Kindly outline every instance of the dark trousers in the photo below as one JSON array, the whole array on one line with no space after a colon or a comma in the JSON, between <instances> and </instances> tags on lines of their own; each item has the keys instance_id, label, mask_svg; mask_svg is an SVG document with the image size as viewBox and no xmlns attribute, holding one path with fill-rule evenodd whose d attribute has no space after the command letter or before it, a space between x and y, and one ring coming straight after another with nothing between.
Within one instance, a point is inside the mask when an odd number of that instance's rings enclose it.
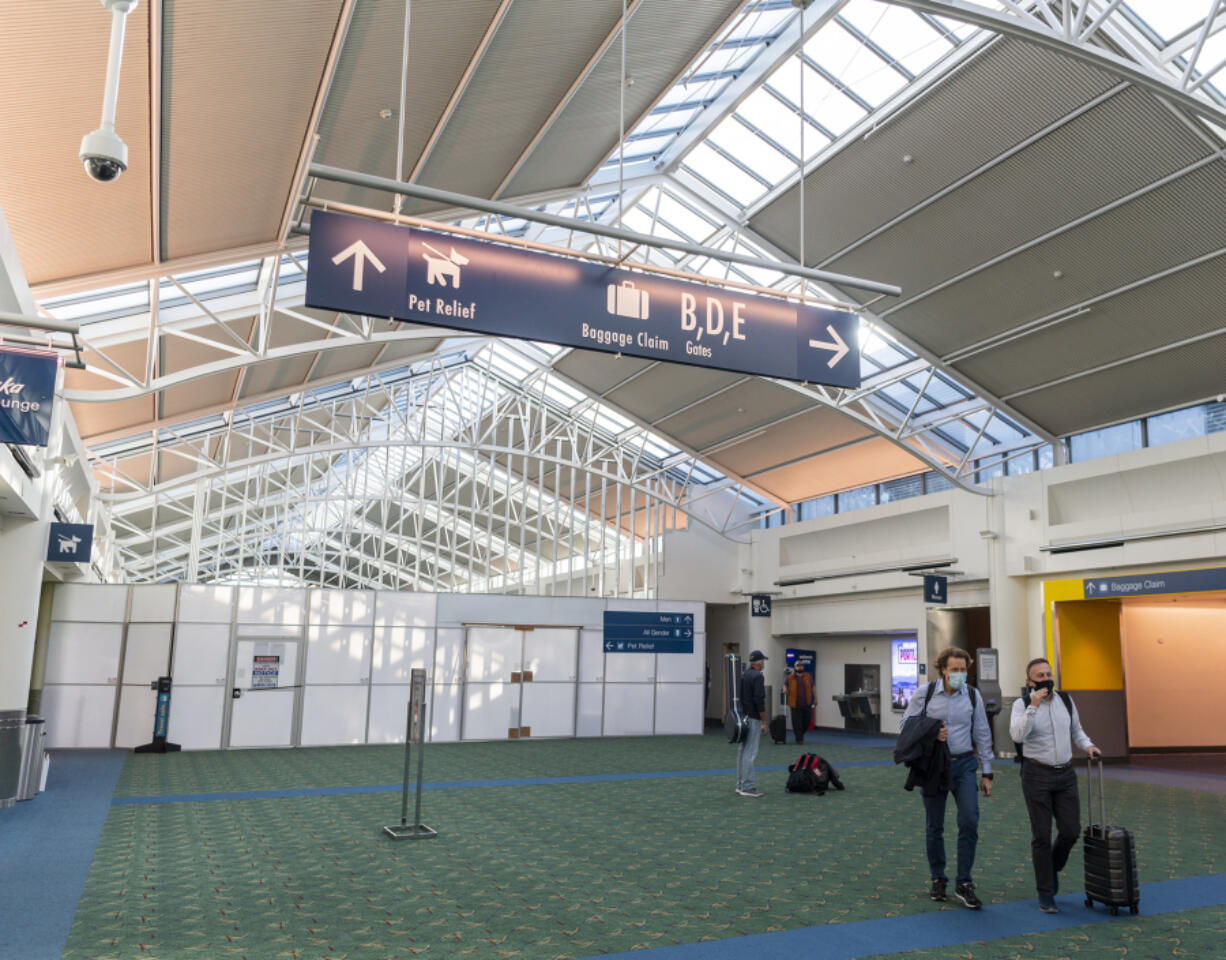
<instances>
[{"instance_id":1,"label":"dark trousers","mask_svg":"<svg viewBox=\"0 0 1226 960\"><path fill-rule=\"evenodd\" d=\"M1071 851L1079 836L1079 797L1076 773L1071 766L1059 771L1024 762L1022 773L1023 793L1032 827L1032 855L1037 890L1040 896L1053 896L1055 891L1055 877L1066 865ZM1056 841L1052 843L1052 823L1054 817L1057 832Z\"/></svg>"},{"instance_id":2,"label":"dark trousers","mask_svg":"<svg viewBox=\"0 0 1226 960\"><path fill-rule=\"evenodd\" d=\"M803 742L805 732L809 729L812 711L812 707L808 706L799 706L791 708L792 725L797 743Z\"/></svg>"},{"instance_id":3,"label":"dark trousers","mask_svg":"<svg viewBox=\"0 0 1226 960\"><path fill-rule=\"evenodd\" d=\"M958 838L957 845L957 871L955 881L957 885L971 882L978 837L977 830L979 815L977 774L978 770L978 759L973 754L951 761L951 790L957 809ZM930 874L933 879L946 879L946 859L944 841L944 825L947 795L943 793L934 796L923 796L926 815L926 837Z\"/></svg>"}]
</instances>

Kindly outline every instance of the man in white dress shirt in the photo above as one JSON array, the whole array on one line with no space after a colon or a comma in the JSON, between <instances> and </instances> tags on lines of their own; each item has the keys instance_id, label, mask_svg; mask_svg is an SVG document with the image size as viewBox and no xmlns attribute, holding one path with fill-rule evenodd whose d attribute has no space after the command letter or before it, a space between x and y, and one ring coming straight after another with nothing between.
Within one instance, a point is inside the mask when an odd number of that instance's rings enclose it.
<instances>
[{"instance_id":1,"label":"man in white dress shirt","mask_svg":"<svg viewBox=\"0 0 1226 960\"><path fill-rule=\"evenodd\" d=\"M1093 758L1102 754L1081 727L1076 707L1066 693L1055 694L1052 667L1045 658L1030 661L1027 668L1028 696L1014 701L1009 730L1013 740L1023 746L1022 786L1032 829L1032 853L1040 910L1046 913L1058 913L1054 897L1058 889L1058 873L1066 864L1080 832L1078 783L1072 760L1073 742ZM1053 816L1056 822L1057 836L1054 845L1051 838Z\"/></svg>"}]
</instances>

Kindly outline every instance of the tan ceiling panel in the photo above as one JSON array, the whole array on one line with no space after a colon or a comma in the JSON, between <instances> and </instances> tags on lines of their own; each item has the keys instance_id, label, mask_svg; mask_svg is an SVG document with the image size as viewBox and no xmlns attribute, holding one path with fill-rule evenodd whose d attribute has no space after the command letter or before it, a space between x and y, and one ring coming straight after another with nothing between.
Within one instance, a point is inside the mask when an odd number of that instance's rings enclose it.
<instances>
[{"instance_id":1,"label":"tan ceiling panel","mask_svg":"<svg viewBox=\"0 0 1226 960\"><path fill-rule=\"evenodd\" d=\"M314 354L263 362L247 369L240 399L245 400L270 394L293 392L294 388L302 384L309 372L314 361Z\"/></svg>"},{"instance_id":2,"label":"tan ceiling panel","mask_svg":"<svg viewBox=\"0 0 1226 960\"><path fill-rule=\"evenodd\" d=\"M744 441L720 450L715 456L722 467L742 477L750 478L764 470L777 467L790 461L854 442L872 436L872 432L851 418L831 409L821 407L790 418L784 422L766 427L761 433L750 436Z\"/></svg>"},{"instance_id":3,"label":"tan ceiling panel","mask_svg":"<svg viewBox=\"0 0 1226 960\"><path fill-rule=\"evenodd\" d=\"M161 417L179 417L197 412L211 411L218 406L226 406L233 395L238 375L238 371L229 371L200 378L183 385L164 390L160 393Z\"/></svg>"},{"instance_id":4,"label":"tan ceiling panel","mask_svg":"<svg viewBox=\"0 0 1226 960\"><path fill-rule=\"evenodd\" d=\"M320 354L318 362L311 376L312 382L333 378L345 374L356 377L365 374L378 356L382 345L374 344L367 345L363 344L350 347L337 348Z\"/></svg>"},{"instance_id":5,"label":"tan ceiling panel","mask_svg":"<svg viewBox=\"0 0 1226 960\"><path fill-rule=\"evenodd\" d=\"M811 406L813 401L794 391L757 379L752 379L707 401L660 422L659 427L662 432L701 453L704 448L741 435Z\"/></svg>"},{"instance_id":6,"label":"tan ceiling panel","mask_svg":"<svg viewBox=\"0 0 1226 960\"><path fill-rule=\"evenodd\" d=\"M112 18L98 3L68 2L27 4L7 2L0 14L0 90L4 90L4 105L0 112L0 201L29 284L149 263L151 259L151 182L149 132L148 4L142 4L127 17L116 114L116 131L128 147L128 169L116 182L96 183L84 173L78 154L82 137L99 127Z\"/></svg>"},{"instance_id":7,"label":"tan ceiling panel","mask_svg":"<svg viewBox=\"0 0 1226 960\"><path fill-rule=\"evenodd\" d=\"M692 403L699 402L739 381L746 379L745 375L680 364L662 362L648 368L640 376L606 395L610 402L650 423L657 421Z\"/></svg>"},{"instance_id":8,"label":"tan ceiling panel","mask_svg":"<svg viewBox=\"0 0 1226 960\"><path fill-rule=\"evenodd\" d=\"M300 321L294 317L275 310L268 340L271 349L289 345L326 339L331 334L317 326ZM295 311L324 323L335 326L337 316L335 312L310 309L299 305ZM346 330L345 322L341 320L340 330Z\"/></svg>"},{"instance_id":9,"label":"tan ceiling panel","mask_svg":"<svg viewBox=\"0 0 1226 960\"><path fill-rule=\"evenodd\" d=\"M808 459L754 478L754 483L786 502L796 502L923 470L927 465L884 438L875 438L852 446Z\"/></svg>"},{"instance_id":10,"label":"tan ceiling panel","mask_svg":"<svg viewBox=\"0 0 1226 960\"><path fill-rule=\"evenodd\" d=\"M148 430L150 421L155 418L153 397L140 397L135 399L102 403L74 403L70 405L74 421L83 440L88 443L93 437L118 431L136 433Z\"/></svg>"},{"instance_id":11,"label":"tan ceiling panel","mask_svg":"<svg viewBox=\"0 0 1226 960\"><path fill-rule=\"evenodd\" d=\"M164 256L170 258L276 240L333 37L339 25L342 0L298 0L290 6L246 0L212 0L206 4L187 0L163 0L162 242Z\"/></svg>"},{"instance_id":12,"label":"tan ceiling panel","mask_svg":"<svg viewBox=\"0 0 1226 960\"><path fill-rule=\"evenodd\" d=\"M163 332L159 340L160 353L158 374L164 376L205 364L238 357L234 350L241 349L240 343L249 341L254 325L254 319L229 322L227 326L235 335L231 337L213 323L196 325L184 330L194 337L225 345L225 349L211 346Z\"/></svg>"}]
</instances>

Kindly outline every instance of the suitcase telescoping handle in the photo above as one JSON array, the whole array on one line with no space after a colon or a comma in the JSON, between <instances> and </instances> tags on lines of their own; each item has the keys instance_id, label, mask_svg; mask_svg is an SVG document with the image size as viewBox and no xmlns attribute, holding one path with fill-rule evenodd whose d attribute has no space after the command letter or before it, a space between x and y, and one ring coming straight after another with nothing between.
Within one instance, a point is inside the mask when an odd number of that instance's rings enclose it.
<instances>
[{"instance_id":1,"label":"suitcase telescoping handle","mask_svg":"<svg viewBox=\"0 0 1226 960\"><path fill-rule=\"evenodd\" d=\"M1097 785L1101 818L1098 824L1100 836L1105 837L1107 822L1105 810L1104 778L1101 755L1096 761L1094 757L1087 757L1087 791L1088 825L1092 830L1094 825L1093 804L1095 762L1097 762Z\"/></svg>"}]
</instances>

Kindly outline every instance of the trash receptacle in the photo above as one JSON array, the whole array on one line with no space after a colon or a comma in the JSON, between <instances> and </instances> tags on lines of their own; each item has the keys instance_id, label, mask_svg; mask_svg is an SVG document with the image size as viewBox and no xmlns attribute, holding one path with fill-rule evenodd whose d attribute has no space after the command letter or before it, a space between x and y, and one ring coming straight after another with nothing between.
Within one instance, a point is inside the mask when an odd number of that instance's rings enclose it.
<instances>
[{"instance_id":1,"label":"trash receptacle","mask_svg":"<svg viewBox=\"0 0 1226 960\"><path fill-rule=\"evenodd\" d=\"M0 810L15 805L21 765L21 741L25 718L25 710L0 710Z\"/></svg>"},{"instance_id":2,"label":"trash receptacle","mask_svg":"<svg viewBox=\"0 0 1226 960\"><path fill-rule=\"evenodd\" d=\"M41 780L45 741L45 717L34 715L28 715L25 720L25 725L22 731L22 758L17 795L19 801L33 799L37 794Z\"/></svg>"}]
</instances>

